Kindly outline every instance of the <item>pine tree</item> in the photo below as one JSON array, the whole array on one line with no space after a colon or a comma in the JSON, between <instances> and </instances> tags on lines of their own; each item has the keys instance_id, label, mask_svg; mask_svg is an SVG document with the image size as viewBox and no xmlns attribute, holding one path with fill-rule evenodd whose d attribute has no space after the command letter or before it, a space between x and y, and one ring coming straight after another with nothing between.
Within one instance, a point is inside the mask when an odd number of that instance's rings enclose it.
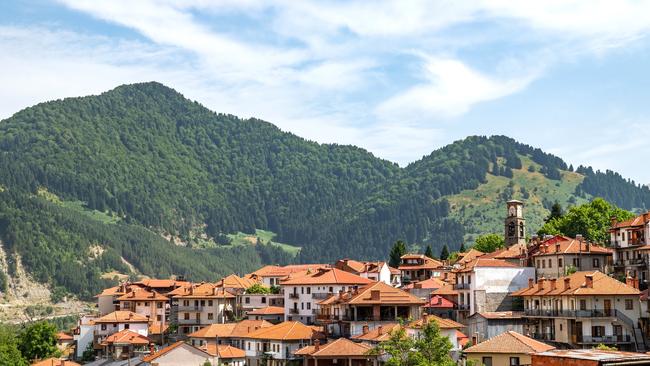
<instances>
[{"instance_id":1,"label":"pine tree","mask_svg":"<svg viewBox=\"0 0 650 366\"><path fill-rule=\"evenodd\" d=\"M554 219L562 217L563 213L562 206L556 201L552 206L550 211L551 211L550 215L545 219L546 224L547 223Z\"/></svg>"},{"instance_id":2,"label":"pine tree","mask_svg":"<svg viewBox=\"0 0 650 366\"><path fill-rule=\"evenodd\" d=\"M401 240L397 240L394 244L390 252L389 259L389 265L396 268L398 267L401 261L401 256L402 256L407 253L406 252L406 244Z\"/></svg>"},{"instance_id":3,"label":"pine tree","mask_svg":"<svg viewBox=\"0 0 650 366\"><path fill-rule=\"evenodd\" d=\"M432 249L430 245L428 245L425 251L424 255L430 258L433 258L433 254Z\"/></svg>"},{"instance_id":4,"label":"pine tree","mask_svg":"<svg viewBox=\"0 0 650 366\"><path fill-rule=\"evenodd\" d=\"M440 254L440 259L443 260L447 260L449 256L449 250L447 245L445 244L444 244Z\"/></svg>"},{"instance_id":5,"label":"pine tree","mask_svg":"<svg viewBox=\"0 0 650 366\"><path fill-rule=\"evenodd\" d=\"M459 252L465 252L466 250L464 243L461 243L459 250Z\"/></svg>"}]
</instances>

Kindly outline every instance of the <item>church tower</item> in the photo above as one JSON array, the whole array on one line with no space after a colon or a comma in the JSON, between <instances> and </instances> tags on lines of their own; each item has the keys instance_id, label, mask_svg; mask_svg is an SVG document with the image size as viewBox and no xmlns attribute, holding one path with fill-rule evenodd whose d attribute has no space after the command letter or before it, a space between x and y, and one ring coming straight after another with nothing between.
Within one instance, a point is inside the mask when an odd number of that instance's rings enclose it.
<instances>
[{"instance_id":1,"label":"church tower","mask_svg":"<svg viewBox=\"0 0 650 366\"><path fill-rule=\"evenodd\" d=\"M526 244L526 235L525 220L523 216L523 208L524 204L522 201L514 200L507 201L507 216L505 220L505 244L507 248L515 244Z\"/></svg>"}]
</instances>

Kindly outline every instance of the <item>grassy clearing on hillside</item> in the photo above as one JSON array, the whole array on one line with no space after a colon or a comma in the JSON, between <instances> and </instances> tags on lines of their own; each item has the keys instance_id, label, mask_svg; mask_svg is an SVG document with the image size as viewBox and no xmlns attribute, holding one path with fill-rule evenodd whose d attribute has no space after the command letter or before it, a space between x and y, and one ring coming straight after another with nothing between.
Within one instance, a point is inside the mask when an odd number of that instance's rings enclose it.
<instances>
[{"instance_id":1,"label":"grassy clearing on hillside","mask_svg":"<svg viewBox=\"0 0 650 366\"><path fill-rule=\"evenodd\" d=\"M276 235L274 232L257 229L255 234L250 234L239 232L232 234L227 235L231 240L231 245L255 245L258 241L265 245L271 244L279 247L290 254L295 256L301 251L301 247L291 245L283 243L273 241Z\"/></svg>"},{"instance_id":2,"label":"grassy clearing on hillside","mask_svg":"<svg viewBox=\"0 0 650 366\"><path fill-rule=\"evenodd\" d=\"M514 169L512 179L501 176L487 175L487 182L476 189L463 191L458 194L447 197L451 208L450 215L464 224L466 229L465 240L470 243L479 235L490 233L502 234L503 230L503 220L506 214L505 207L505 202L510 199L519 199L526 203L524 213L527 225L527 235L533 235L542 226L544 218L550 213L544 206L544 202L558 202L565 208L570 205L582 204L589 200L574 195L575 190L585 177L575 172L562 171L562 181L557 181L549 179L539 172L540 166L526 156L521 156L522 164L522 169ZM536 172L529 172L529 166L533 166Z\"/></svg>"},{"instance_id":3,"label":"grassy clearing on hillside","mask_svg":"<svg viewBox=\"0 0 650 366\"><path fill-rule=\"evenodd\" d=\"M99 221L106 224L114 224L120 221L120 217L114 214L88 209L85 202L81 201L68 201L62 200L55 194L50 192L46 189L41 187L37 191L37 195L51 202L66 208L74 210L87 216L92 219Z\"/></svg>"}]
</instances>

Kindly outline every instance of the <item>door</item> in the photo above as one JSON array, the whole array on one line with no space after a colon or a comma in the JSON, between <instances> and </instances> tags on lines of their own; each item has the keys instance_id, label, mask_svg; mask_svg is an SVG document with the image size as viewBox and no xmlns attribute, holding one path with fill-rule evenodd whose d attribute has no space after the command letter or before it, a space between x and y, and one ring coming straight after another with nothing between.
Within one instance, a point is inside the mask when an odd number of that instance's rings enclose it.
<instances>
[{"instance_id":1,"label":"door","mask_svg":"<svg viewBox=\"0 0 650 366\"><path fill-rule=\"evenodd\" d=\"M582 322L575 322L575 324L574 333L576 338L576 342L581 342L582 340L583 335Z\"/></svg>"},{"instance_id":2,"label":"door","mask_svg":"<svg viewBox=\"0 0 650 366\"><path fill-rule=\"evenodd\" d=\"M612 303L611 305L611 300L607 299L605 300L604 301L604 312L606 316L611 316L612 312L611 309Z\"/></svg>"}]
</instances>

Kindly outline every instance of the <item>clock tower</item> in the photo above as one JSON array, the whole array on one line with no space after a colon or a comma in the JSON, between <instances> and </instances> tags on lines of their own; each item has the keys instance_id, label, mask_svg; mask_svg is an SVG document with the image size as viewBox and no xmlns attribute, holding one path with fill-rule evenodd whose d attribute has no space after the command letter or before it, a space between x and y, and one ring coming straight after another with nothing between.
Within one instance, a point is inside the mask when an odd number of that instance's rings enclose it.
<instances>
[{"instance_id":1,"label":"clock tower","mask_svg":"<svg viewBox=\"0 0 650 366\"><path fill-rule=\"evenodd\" d=\"M505 244L507 248L515 244L526 244L526 235L525 220L523 216L523 208L524 204L522 201L514 200L507 201L507 216L505 220Z\"/></svg>"}]
</instances>

